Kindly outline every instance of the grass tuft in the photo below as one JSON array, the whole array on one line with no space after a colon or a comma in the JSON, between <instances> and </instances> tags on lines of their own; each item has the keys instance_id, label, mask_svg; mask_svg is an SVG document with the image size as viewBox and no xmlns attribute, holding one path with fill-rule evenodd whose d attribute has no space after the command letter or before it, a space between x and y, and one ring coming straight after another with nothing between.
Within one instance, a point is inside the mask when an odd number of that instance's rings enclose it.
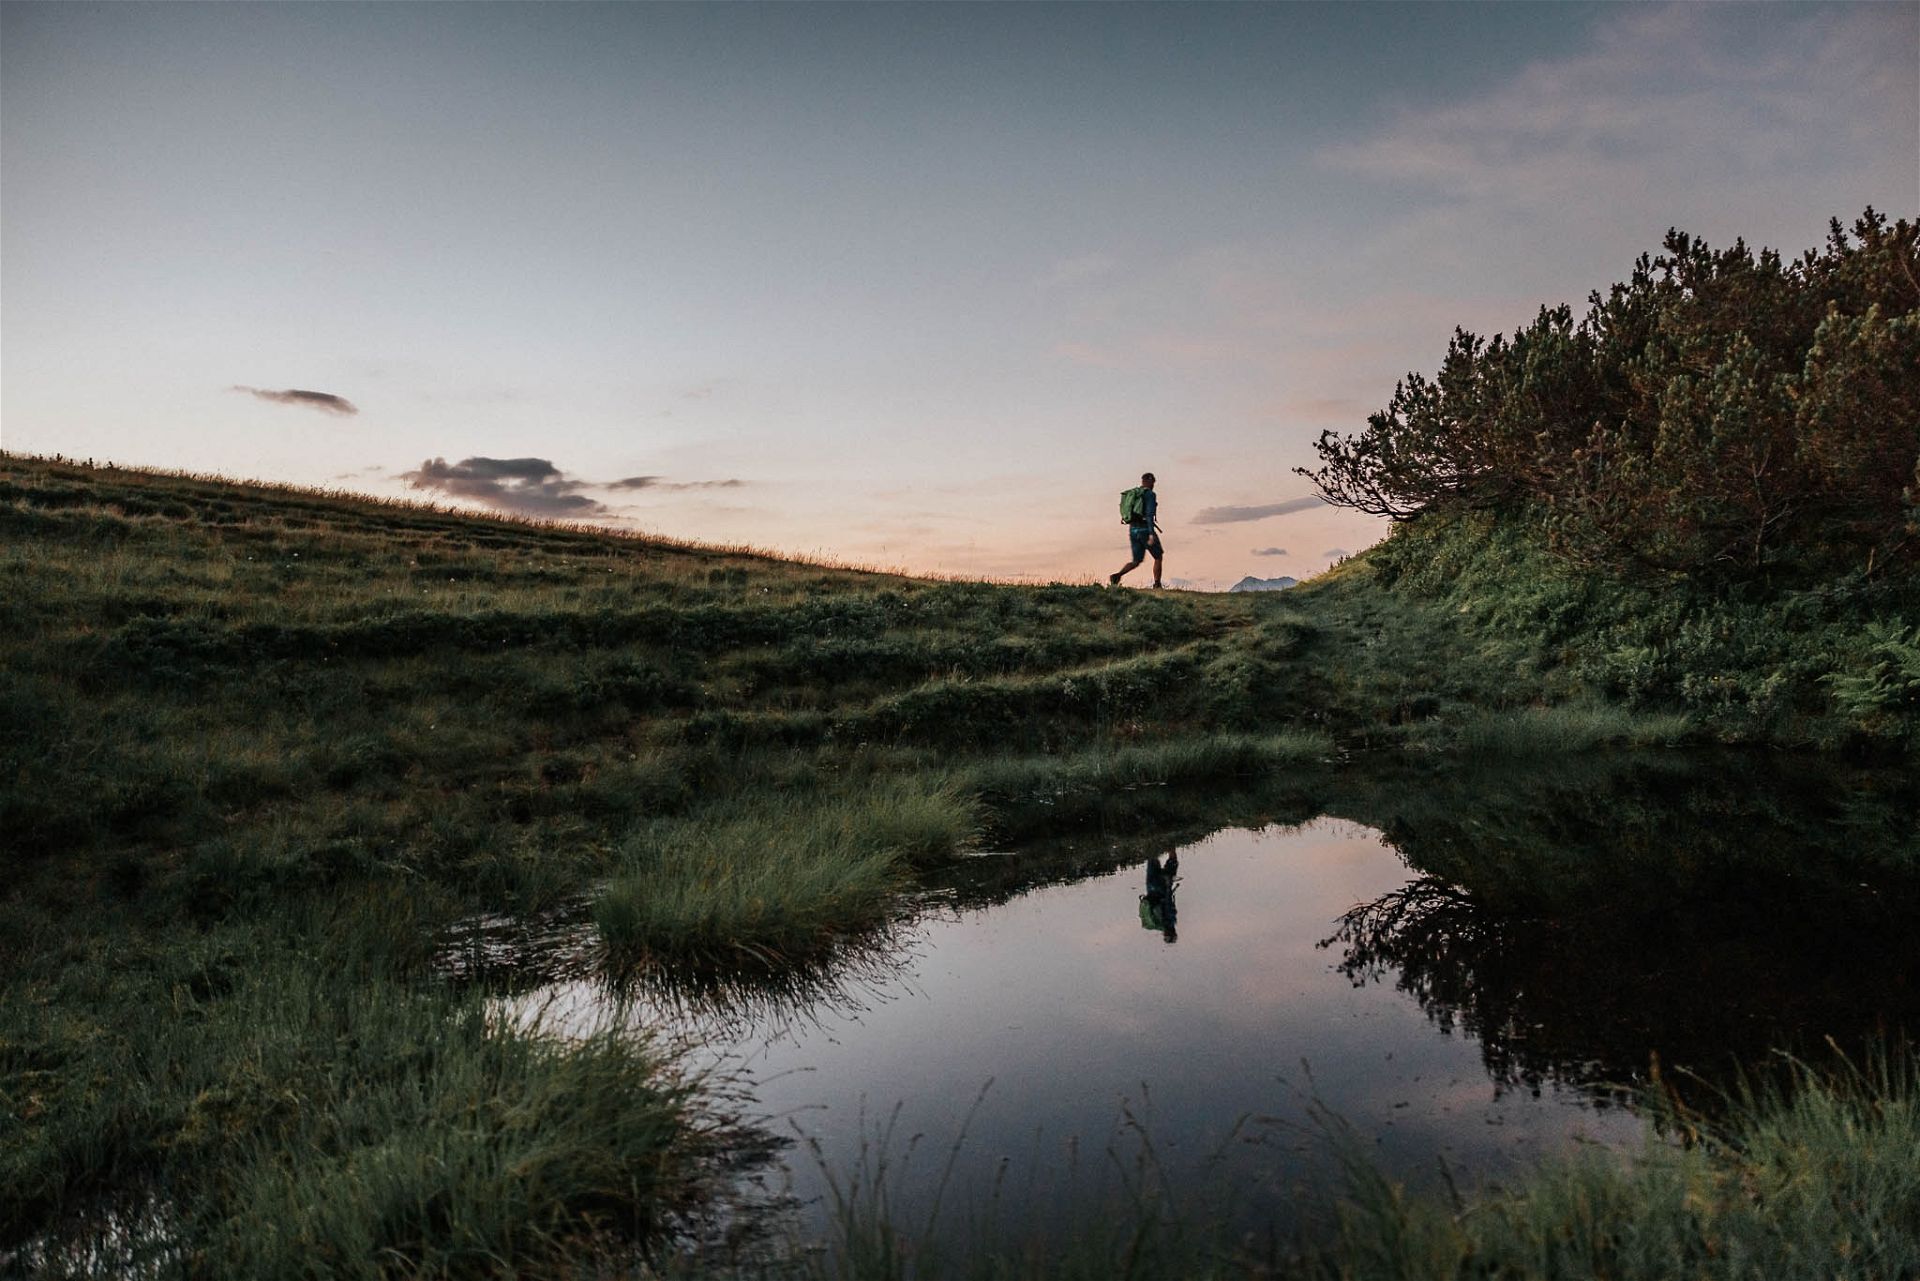
<instances>
[{"instance_id":1,"label":"grass tuft","mask_svg":"<svg viewBox=\"0 0 1920 1281\"><path fill-rule=\"evenodd\" d=\"M705 1185L699 1087L644 1038L606 1034L562 1041L545 1036L537 1022L497 1019L482 994L393 980L379 970L320 961L300 946L260 947L237 938L198 957L197 972L178 973L170 1007L127 1005L87 1049L41 1071L9 1076L30 1088L0 1171L14 1194L0 1227L19 1246L12 1262L57 1273L90 1230L110 1240L121 1220L100 1215L95 1192L145 1187L171 1239L147 1243L152 1256L190 1259L194 1275L242 1277L405 1277L491 1274L503 1270L561 1270L562 1262L608 1250L634 1250L660 1238ZM58 1046L33 1017L9 1010L5 1060ZM62 1228L36 1240L34 1226Z\"/></svg>"},{"instance_id":2,"label":"grass tuft","mask_svg":"<svg viewBox=\"0 0 1920 1281\"><path fill-rule=\"evenodd\" d=\"M1455 750L1468 755L1520 757L1544 753L1586 752L1601 747L1634 747L1671 746L1686 742L1693 732L1693 723L1684 713L1638 711L1627 707L1585 704L1565 704L1486 713L1463 724L1454 739Z\"/></svg>"},{"instance_id":3,"label":"grass tuft","mask_svg":"<svg viewBox=\"0 0 1920 1281\"><path fill-rule=\"evenodd\" d=\"M953 788L882 778L844 795L745 799L735 811L697 822L656 825L642 830L626 842L621 871L595 902L594 917L610 952L631 962L648 959L674 962L729 961L768 965L806 961L841 937L882 923L895 909L913 868L948 857L973 840L979 828L978 806Z\"/></svg>"},{"instance_id":4,"label":"grass tuft","mask_svg":"<svg viewBox=\"0 0 1920 1281\"><path fill-rule=\"evenodd\" d=\"M1652 1115L1646 1145L1630 1156L1595 1150L1547 1166L1472 1203L1463 1213L1437 1200L1414 1198L1366 1171L1365 1156L1349 1146L1349 1197L1341 1207L1338 1244L1316 1260L1318 1275L1448 1279L1473 1275L1640 1279L1774 1277L1902 1278L1920 1273L1920 1105L1912 1057L1904 1053L1821 1070L1797 1063L1786 1080L1743 1089L1713 1123L1660 1096L1647 1100Z\"/></svg>"}]
</instances>

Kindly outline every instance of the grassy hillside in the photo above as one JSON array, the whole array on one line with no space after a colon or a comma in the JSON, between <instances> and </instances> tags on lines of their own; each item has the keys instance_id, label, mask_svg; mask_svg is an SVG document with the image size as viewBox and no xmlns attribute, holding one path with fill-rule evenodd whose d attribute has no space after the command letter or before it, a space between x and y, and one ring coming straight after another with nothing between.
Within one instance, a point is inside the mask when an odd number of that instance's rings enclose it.
<instances>
[{"instance_id":1,"label":"grassy hillside","mask_svg":"<svg viewBox=\"0 0 1920 1281\"><path fill-rule=\"evenodd\" d=\"M6 458L0 465L4 755L0 813L15 859L47 875L35 905L66 907L77 894L177 900L200 917L371 877L402 876L422 894L534 908L635 861L646 871L672 825L691 819L708 828L798 821L813 795L863 795L874 810L913 805L942 833L907 842L923 859L975 834L992 840L1070 823L1144 783L1229 781L1359 748L1440 746L1501 732L1525 742L1676 738L1687 726L1669 716L1629 719L1585 705L1542 717L1537 706L1609 692L1525 653L1527 626L1486 625L1429 582L1391 593L1377 587L1418 530L1408 527L1376 555L1298 593L1223 596L929 581L780 561L750 554L290 490Z\"/></svg>"},{"instance_id":2,"label":"grassy hillside","mask_svg":"<svg viewBox=\"0 0 1920 1281\"><path fill-rule=\"evenodd\" d=\"M1104 769L1215 769L1219 761L1112 753L1223 732L1288 731L1323 718L1273 678L1308 638L1290 612L1235 598L933 582L784 562L746 554L298 492L9 459L1 467L7 768L1 815L17 858L62 865L60 899L71 898L74 859L90 855L86 883L127 890L166 881L207 911L261 892L386 872L532 904L616 863L616 841L650 821L692 813L722 793L831 791L844 778L994 763L976 782L1008 801L1047 782L1006 762L1099 748ZM1328 753L1326 741L1294 737L1285 752ZM1064 775L1099 785L1084 761Z\"/></svg>"},{"instance_id":3,"label":"grassy hillside","mask_svg":"<svg viewBox=\"0 0 1920 1281\"><path fill-rule=\"evenodd\" d=\"M700 1204L734 1135L662 1051L609 1037L564 1045L486 1017L485 996L434 964L447 928L468 915L589 904L603 960L706 980L816 966L904 908L902 894L959 849L1098 828L1121 832L1316 812L1336 767L1387 750L1419 760L1719 736L1897 742L1912 726L1901 692L1855 716L1843 700L1872 697L1875 596L1778 632L1800 658L1775 717L1701 696L1698 614L1550 572L1496 530L1414 521L1382 548L1297 592L1227 596L932 581L311 492L0 456L0 962L0 1252L42 1233L134 1224L115 1248L152 1250L204 1275L396 1272L552 1271L582 1254L618 1256L663 1238L682 1208ZM1666 682L1619 683L1640 661L1622 635L1650 651ZM86 1271L66 1255L30 1253L41 1271ZM1747 650L1725 672L1763 673Z\"/></svg>"},{"instance_id":4,"label":"grassy hillside","mask_svg":"<svg viewBox=\"0 0 1920 1281\"><path fill-rule=\"evenodd\" d=\"M590 894L611 960L703 970L804 965L896 912L918 869L968 843L1083 822L1113 796L1123 813L1151 815L1178 780L1217 794L1332 755L1333 742L1251 682L1303 642L1284 615L1238 599L932 582L313 493L9 458L0 462L0 818L7 874L0 895L0 1250L54 1224L129 1222L211 1275L275 1275L286 1258L399 1260L403 1269L460 1272L459 1258L539 1260L646 1243L712 1177L716 1119L658 1051L621 1041L563 1048L483 1018L483 1003L431 963L445 927L472 912L527 912Z\"/></svg>"},{"instance_id":5,"label":"grassy hillside","mask_svg":"<svg viewBox=\"0 0 1920 1281\"><path fill-rule=\"evenodd\" d=\"M1681 573L1623 575L1577 566L1547 551L1548 534L1523 513L1435 511L1396 527L1392 537L1319 587L1325 593L1377 598L1405 609L1410 633L1444 618L1445 635L1427 638L1444 649L1472 648L1543 704L1563 702L1683 716L1699 735L1719 740L1894 756L1920 743L1920 577L1904 572L1831 574L1809 583L1723 583ZM1496 716L1468 730L1462 747L1498 746L1502 719Z\"/></svg>"}]
</instances>

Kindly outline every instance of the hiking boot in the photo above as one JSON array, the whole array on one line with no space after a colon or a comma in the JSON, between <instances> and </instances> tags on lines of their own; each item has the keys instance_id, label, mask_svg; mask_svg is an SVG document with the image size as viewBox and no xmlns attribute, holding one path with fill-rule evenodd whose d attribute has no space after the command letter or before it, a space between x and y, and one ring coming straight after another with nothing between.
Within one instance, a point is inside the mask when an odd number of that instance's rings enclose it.
<instances>
[{"instance_id":1,"label":"hiking boot","mask_svg":"<svg viewBox=\"0 0 1920 1281\"><path fill-rule=\"evenodd\" d=\"M1107 582L1110 587L1119 585L1121 579L1121 575L1117 573L1109 575Z\"/></svg>"}]
</instances>

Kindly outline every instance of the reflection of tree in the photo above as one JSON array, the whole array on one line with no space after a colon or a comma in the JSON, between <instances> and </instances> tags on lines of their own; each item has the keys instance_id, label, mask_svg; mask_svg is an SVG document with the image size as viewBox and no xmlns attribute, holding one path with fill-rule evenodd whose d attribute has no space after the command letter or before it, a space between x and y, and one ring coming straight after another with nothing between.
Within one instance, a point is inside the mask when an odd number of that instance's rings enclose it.
<instances>
[{"instance_id":1,"label":"reflection of tree","mask_svg":"<svg viewBox=\"0 0 1920 1281\"><path fill-rule=\"evenodd\" d=\"M1538 1088L1545 1073L1524 1051L1528 1028L1525 989L1508 981L1539 923L1500 917L1483 909L1468 892L1437 878L1421 875L1400 888L1349 910L1320 947L1340 946L1345 954L1337 969L1358 986L1382 980L1389 971L1397 971L1396 987L1412 996L1444 1033L1459 1031L1479 1041L1484 1062L1497 1085Z\"/></svg>"},{"instance_id":2,"label":"reflection of tree","mask_svg":"<svg viewBox=\"0 0 1920 1281\"><path fill-rule=\"evenodd\" d=\"M1476 773L1427 779L1419 790L1379 788L1342 808L1383 830L1417 872L1406 885L1347 912L1321 946L1340 949L1339 969L1357 984L1393 979L1442 1028L1476 1038L1490 1074L1504 1086L1630 1084L1646 1070L1650 1055L1709 1074L1833 1036L1846 1044L1883 1031L1920 1031L1920 934L1909 928L1920 898L1911 778L1824 774L1797 762L1785 770L1716 758L1709 770L1604 768L1580 777Z\"/></svg>"}]
</instances>

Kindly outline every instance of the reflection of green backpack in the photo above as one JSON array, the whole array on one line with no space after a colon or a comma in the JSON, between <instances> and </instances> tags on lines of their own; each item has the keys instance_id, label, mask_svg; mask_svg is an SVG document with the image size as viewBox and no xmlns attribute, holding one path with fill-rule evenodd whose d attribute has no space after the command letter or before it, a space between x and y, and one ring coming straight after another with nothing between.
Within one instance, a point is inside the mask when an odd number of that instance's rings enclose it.
<instances>
[{"instance_id":1,"label":"reflection of green backpack","mask_svg":"<svg viewBox=\"0 0 1920 1281\"><path fill-rule=\"evenodd\" d=\"M1124 524L1144 523L1146 506L1146 489L1141 485L1123 491L1120 497L1120 514Z\"/></svg>"}]
</instances>

